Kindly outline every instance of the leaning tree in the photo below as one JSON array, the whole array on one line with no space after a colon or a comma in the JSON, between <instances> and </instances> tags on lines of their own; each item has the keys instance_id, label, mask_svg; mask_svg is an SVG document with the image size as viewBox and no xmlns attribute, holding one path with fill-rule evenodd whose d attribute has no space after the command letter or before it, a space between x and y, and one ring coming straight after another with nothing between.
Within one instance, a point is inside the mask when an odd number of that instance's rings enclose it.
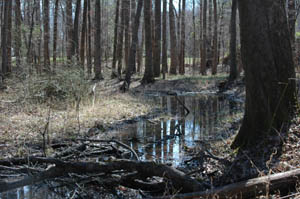
<instances>
[{"instance_id":1,"label":"leaning tree","mask_svg":"<svg viewBox=\"0 0 300 199\"><path fill-rule=\"evenodd\" d=\"M288 121L291 119L295 102L295 81L294 83L295 72L293 64L292 52L284 2L285 1L263 0L255 0L249 1L239 0L238 5L240 17L241 45L242 60L245 68L246 94L245 115L239 132L231 146L233 148L243 147L256 142L261 138L269 135L273 132L278 131L287 126Z\"/></svg>"}]
</instances>

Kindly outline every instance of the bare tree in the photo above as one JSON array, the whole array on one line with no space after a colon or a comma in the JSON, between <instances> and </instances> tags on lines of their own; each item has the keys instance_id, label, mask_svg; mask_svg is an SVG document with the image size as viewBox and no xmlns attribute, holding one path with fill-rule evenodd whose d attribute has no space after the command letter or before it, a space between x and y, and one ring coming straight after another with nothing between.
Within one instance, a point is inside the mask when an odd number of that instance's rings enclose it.
<instances>
[{"instance_id":1,"label":"bare tree","mask_svg":"<svg viewBox=\"0 0 300 199\"><path fill-rule=\"evenodd\" d=\"M154 24L155 30L154 28L155 36L154 34L155 42L155 46L153 54L153 72L155 77L159 77L160 75L160 70L161 52L161 0L155 0L155 26Z\"/></svg>"},{"instance_id":2,"label":"bare tree","mask_svg":"<svg viewBox=\"0 0 300 199\"><path fill-rule=\"evenodd\" d=\"M94 58L94 71L95 75L94 79L96 80L100 80L104 78L102 77L101 64L101 57L102 53L101 46L101 3L100 1L102 0L96 0L95 3L95 28L96 32L95 37Z\"/></svg>"},{"instance_id":3,"label":"bare tree","mask_svg":"<svg viewBox=\"0 0 300 199\"><path fill-rule=\"evenodd\" d=\"M16 0L15 3L15 47L16 65L18 69L21 65L21 52L22 44L21 27L21 5L20 0Z\"/></svg>"},{"instance_id":4,"label":"bare tree","mask_svg":"<svg viewBox=\"0 0 300 199\"><path fill-rule=\"evenodd\" d=\"M168 59L167 50L167 0L163 0L163 21L162 28L163 26L162 35L162 42L163 40L162 49L162 67L163 79L165 79L165 74L168 73L168 66L167 57Z\"/></svg>"},{"instance_id":5,"label":"bare tree","mask_svg":"<svg viewBox=\"0 0 300 199\"><path fill-rule=\"evenodd\" d=\"M169 21L170 31L170 35L171 59L170 74L176 75L177 74L178 60L177 46L177 42L175 26L174 8L173 4L173 0L170 0L169 3Z\"/></svg>"},{"instance_id":6,"label":"bare tree","mask_svg":"<svg viewBox=\"0 0 300 199\"><path fill-rule=\"evenodd\" d=\"M58 14L59 4L59 0L56 0L55 3L54 19L53 37L53 65L54 69L56 65L57 49L57 24Z\"/></svg>"},{"instance_id":7,"label":"bare tree","mask_svg":"<svg viewBox=\"0 0 300 199\"><path fill-rule=\"evenodd\" d=\"M49 0L44 0L43 5L43 18L44 36L44 68L43 68L45 72L50 72L50 64L49 47L49 13Z\"/></svg>"}]
</instances>

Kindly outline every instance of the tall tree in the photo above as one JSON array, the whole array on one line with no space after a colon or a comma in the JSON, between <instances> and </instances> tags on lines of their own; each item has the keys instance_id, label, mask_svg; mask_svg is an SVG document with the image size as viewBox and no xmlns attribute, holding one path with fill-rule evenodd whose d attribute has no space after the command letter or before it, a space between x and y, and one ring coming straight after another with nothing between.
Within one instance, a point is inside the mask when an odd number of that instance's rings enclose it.
<instances>
[{"instance_id":1,"label":"tall tree","mask_svg":"<svg viewBox=\"0 0 300 199\"><path fill-rule=\"evenodd\" d=\"M8 8L8 14L7 29L8 27L7 34L7 41L6 45L7 49L7 71L9 75L12 71L12 40L12 1L9 1Z\"/></svg>"},{"instance_id":2,"label":"tall tree","mask_svg":"<svg viewBox=\"0 0 300 199\"><path fill-rule=\"evenodd\" d=\"M72 56L74 56L75 54L76 58L78 58L79 52L79 23L81 7L81 0L77 0L76 3L75 15L74 22L73 30L72 41L72 50L71 48Z\"/></svg>"},{"instance_id":3,"label":"tall tree","mask_svg":"<svg viewBox=\"0 0 300 199\"><path fill-rule=\"evenodd\" d=\"M145 33L145 48L146 52L145 63L145 70L144 75L142 80L142 84L146 84L154 82L152 56L152 39L151 20L151 11L152 7L151 6L151 2L148 0L144 0L144 15Z\"/></svg>"},{"instance_id":4,"label":"tall tree","mask_svg":"<svg viewBox=\"0 0 300 199\"><path fill-rule=\"evenodd\" d=\"M136 51L138 43L138 33L140 21L140 18L144 0L139 0L138 2L137 11L135 17L134 24L136 25L132 26L132 28L133 33L132 34L132 39L130 51L129 56L129 60L127 69L126 74L125 81L122 87L122 91L123 90L129 89L131 76L133 74L136 63Z\"/></svg>"},{"instance_id":5,"label":"tall tree","mask_svg":"<svg viewBox=\"0 0 300 199\"><path fill-rule=\"evenodd\" d=\"M130 21L130 0L123 0L124 6L124 34L125 39L124 44L124 48L125 54L124 52L125 64L126 67L125 72L127 69L128 63L129 51L130 37L129 33Z\"/></svg>"},{"instance_id":6,"label":"tall tree","mask_svg":"<svg viewBox=\"0 0 300 199\"><path fill-rule=\"evenodd\" d=\"M95 75L94 79L99 80L103 79L102 75L101 66L101 57L102 53L101 44L101 0L96 0L95 3L95 28L96 32L95 36L94 59L94 71Z\"/></svg>"},{"instance_id":7,"label":"tall tree","mask_svg":"<svg viewBox=\"0 0 300 199\"><path fill-rule=\"evenodd\" d=\"M176 75L177 74L178 60L177 46L177 42L175 26L174 8L173 4L173 0L170 0L169 3L169 15L170 37L171 57L170 74Z\"/></svg>"},{"instance_id":8,"label":"tall tree","mask_svg":"<svg viewBox=\"0 0 300 199\"><path fill-rule=\"evenodd\" d=\"M49 46L49 12L49 0L44 0L43 5L43 19L44 37L44 68L43 68L46 72L50 72L50 63Z\"/></svg>"},{"instance_id":9,"label":"tall tree","mask_svg":"<svg viewBox=\"0 0 300 199\"><path fill-rule=\"evenodd\" d=\"M163 0L163 20L162 29L163 27L162 34L162 66L163 79L165 79L165 75L168 71L168 65L167 61L168 57L167 52L167 0Z\"/></svg>"},{"instance_id":10,"label":"tall tree","mask_svg":"<svg viewBox=\"0 0 300 199\"><path fill-rule=\"evenodd\" d=\"M22 44L21 27L21 4L20 0L16 0L15 3L15 47L16 65L18 69L21 65L21 52Z\"/></svg>"},{"instance_id":11,"label":"tall tree","mask_svg":"<svg viewBox=\"0 0 300 199\"><path fill-rule=\"evenodd\" d=\"M245 115L239 132L231 146L233 148L248 146L259 141L269 135L273 132L277 132L285 128L292 116L295 103L295 82L292 80L295 76L295 70L293 64L292 52L285 8L283 2L285 1L263 0L265 1L258 0L246 1L240 0L238 4L239 8L241 33L241 46L242 58L245 70L246 94Z\"/></svg>"},{"instance_id":12,"label":"tall tree","mask_svg":"<svg viewBox=\"0 0 300 199\"><path fill-rule=\"evenodd\" d=\"M237 69L236 54L236 22L237 4L237 0L232 0L231 16L230 25L230 70L229 81L232 81L236 79L238 75Z\"/></svg>"},{"instance_id":13,"label":"tall tree","mask_svg":"<svg viewBox=\"0 0 300 199\"><path fill-rule=\"evenodd\" d=\"M212 75L215 75L217 73L218 57L218 22L217 5L217 1L215 0L213 0L214 10L214 25L213 42L213 52L212 69Z\"/></svg>"},{"instance_id":14,"label":"tall tree","mask_svg":"<svg viewBox=\"0 0 300 199\"><path fill-rule=\"evenodd\" d=\"M207 54L207 0L204 0L203 7L203 12L202 10L203 18L202 17L203 21L203 27L202 25L203 31L202 44L202 48L201 53L202 51L201 62L201 73L202 75L206 75L206 70Z\"/></svg>"},{"instance_id":15,"label":"tall tree","mask_svg":"<svg viewBox=\"0 0 300 199\"><path fill-rule=\"evenodd\" d=\"M84 67L85 59L85 40L86 36L87 22L87 13L88 1L86 0L84 0L84 6L83 10L82 25L81 38L80 42L81 40L80 49L80 61L83 67Z\"/></svg>"},{"instance_id":16,"label":"tall tree","mask_svg":"<svg viewBox=\"0 0 300 199\"><path fill-rule=\"evenodd\" d=\"M155 46L153 54L154 58L153 59L153 72L155 77L159 77L160 75L160 70L161 52L161 0L155 0L155 37Z\"/></svg>"},{"instance_id":17,"label":"tall tree","mask_svg":"<svg viewBox=\"0 0 300 199\"><path fill-rule=\"evenodd\" d=\"M2 83L3 78L7 75L8 71L8 66L7 47L7 43L8 25L9 5L9 2L11 1L4 1L4 5L3 10L4 8L3 15L4 15L3 18L2 28L1 35L1 41L2 59L2 66L0 72L1 77L0 78L0 83Z\"/></svg>"},{"instance_id":18,"label":"tall tree","mask_svg":"<svg viewBox=\"0 0 300 199\"><path fill-rule=\"evenodd\" d=\"M122 65L123 51L124 29L125 23L124 12L125 8L124 5L124 1L122 0L121 3L121 20L119 33L118 38L117 56L118 60L118 73L119 77L121 75Z\"/></svg>"},{"instance_id":19,"label":"tall tree","mask_svg":"<svg viewBox=\"0 0 300 199\"><path fill-rule=\"evenodd\" d=\"M181 37L180 54L180 61L179 72L182 76L185 72L185 41L185 14L186 0L182 0L182 4L181 19Z\"/></svg>"},{"instance_id":20,"label":"tall tree","mask_svg":"<svg viewBox=\"0 0 300 199\"><path fill-rule=\"evenodd\" d=\"M73 43L72 39L73 33L73 28L72 11L72 0L66 0L66 20L67 38L67 57L68 61L71 61L72 57L72 47Z\"/></svg>"},{"instance_id":21,"label":"tall tree","mask_svg":"<svg viewBox=\"0 0 300 199\"><path fill-rule=\"evenodd\" d=\"M92 33L92 28L91 11L91 0L88 0L88 14L87 12L88 19L87 36L87 71L89 76L91 75L92 63L92 45L91 41Z\"/></svg>"},{"instance_id":22,"label":"tall tree","mask_svg":"<svg viewBox=\"0 0 300 199\"><path fill-rule=\"evenodd\" d=\"M58 14L59 4L59 0L56 0L55 3L54 19L53 37L53 65L54 69L56 65L57 49L57 28Z\"/></svg>"},{"instance_id":23,"label":"tall tree","mask_svg":"<svg viewBox=\"0 0 300 199\"><path fill-rule=\"evenodd\" d=\"M192 10L193 14L193 19L192 17L193 23L193 60L192 62L193 70L195 70L196 53L196 30L195 15L195 0L193 0L192 4L193 6Z\"/></svg>"},{"instance_id":24,"label":"tall tree","mask_svg":"<svg viewBox=\"0 0 300 199\"><path fill-rule=\"evenodd\" d=\"M295 32L295 26L297 18L296 2L295 1L297 0L288 0L288 21L290 33L290 37L292 46L294 60L295 64L297 63L296 60L297 60L296 55L296 46L295 39L296 41Z\"/></svg>"},{"instance_id":25,"label":"tall tree","mask_svg":"<svg viewBox=\"0 0 300 199\"><path fill-rule=\"evenodd\" d=\"M119 11L120 0L117 0L116 3L115 18L114 31L114 35L113 52L112 69L112 74L111 76L112 78L116 76L115 74L116 69L117 53L118 37L119 18Z\"/></svg>"}]
</instances>

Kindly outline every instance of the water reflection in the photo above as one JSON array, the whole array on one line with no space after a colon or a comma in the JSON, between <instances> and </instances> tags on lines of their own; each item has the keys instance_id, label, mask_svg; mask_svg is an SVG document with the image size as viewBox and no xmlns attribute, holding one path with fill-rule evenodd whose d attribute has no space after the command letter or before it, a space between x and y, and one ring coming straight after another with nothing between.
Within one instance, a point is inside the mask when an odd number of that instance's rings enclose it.
<instances>
[{"instance_id":1,"label":"water reflection","mask_svg":"<svg viewBox=\"0 0 300 199\"><path fill-rule=\"evenodd\" d=\"M177 96L181 103L177 100L175 96L167 96L159 97L155 100L161 105L161 108L167 111L168 115L157 122L141 121L134 125L125 129L126 133L120 135L120 140L127 143L141 154L142 154L142 159L153 160L165 163L171 163L178 165L182 160L185 155L184 150L185 148L194 146L200 142L210 142L226 138L230 135L228 124L234 119L231 117L237 113L241 113L243 109L243 104L230 100L223 96L209 96ZM181 104L182 103L190 109L190 114L186 116L186 111Z\"/></svg>"}]
</instances>

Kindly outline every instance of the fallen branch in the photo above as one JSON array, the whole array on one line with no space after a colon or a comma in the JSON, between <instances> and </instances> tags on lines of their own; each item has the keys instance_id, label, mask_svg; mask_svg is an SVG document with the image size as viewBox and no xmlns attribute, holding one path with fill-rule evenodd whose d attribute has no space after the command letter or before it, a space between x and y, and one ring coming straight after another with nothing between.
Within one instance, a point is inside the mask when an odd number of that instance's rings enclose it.
<instances>
[{"instance_id":1,"label":"fallen branch","mask_svg":"<svg viewBox=\"0 0 300 199\"><path fill-rule=\"evenodd\" d=\"M216 198L222 199L229 198L243 198L241 199L253 198L258 195L265 194L269 191L284 190L290 187L295 185L299 179L300 175L300 168L295 170L289 171L252 179L240 182L227 185L219 188L213 189L206 191L174 195L170 196L156 197L150 199L183 199Z\"/></svg>"},{"instance_id":2,"label":"fallen branch","mask_svg":"<svg viewBox=\"0 0 300 199\"><path fill-rule=\"evenodd\" d=\"M168 179L176 190L180 190L184 193L189 192L193 192L201 189L201 184L197 181L186 175L182 172L176 169L163 164L159 164L154 162L143 162L127 160L118 160L106 163L84 162L70 162L62 161L58 159L50 158L29 157L24 159L23 158L23 162L27 162L38 164L50 164L55 166L37 175L25 177L24 179L13 182L0 182L0 192L2 192L10 190L27 185L34 184L46 180L64 176L69 173L81 174L94 173L102 173L109 174L115 171L119 171L136 172L144 178L156 176ZM147 183L139 183L141 187ZM13 160L9 160L6 162L14 162ZM17 162L21 162L20 158Z\"/></svg>"}]
</instances>

